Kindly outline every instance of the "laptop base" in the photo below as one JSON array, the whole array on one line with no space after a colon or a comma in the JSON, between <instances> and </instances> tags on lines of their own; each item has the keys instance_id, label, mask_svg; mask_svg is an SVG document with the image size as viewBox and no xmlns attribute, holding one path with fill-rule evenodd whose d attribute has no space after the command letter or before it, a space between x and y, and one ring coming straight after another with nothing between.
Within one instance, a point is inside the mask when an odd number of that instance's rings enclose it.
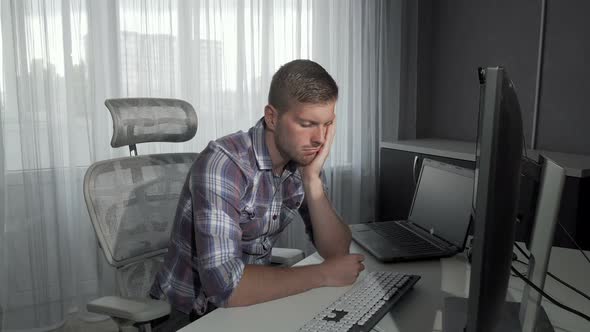
<instances>
[{"instance_id":1,"label":"laptop base","mask_svg":"<svg viewBox=\"0 0 590 332\"><path fill-rule=\"evenodd\" d=\"M431 259L435 259L452 256L458 252L458 250L452 250L443 248L432 244L432 250L414 250L410 247L405 248L396 244L396 240L385 237L377 232L367 224L355 224L350 225L353 239L358 244L382 262L397 262L421 260ZM393 221L384 223L398 224L398 222ZM415 239L419 239L417 234ZM404 227L400 225L398 227Z\"/></svg>"}]
</instances>

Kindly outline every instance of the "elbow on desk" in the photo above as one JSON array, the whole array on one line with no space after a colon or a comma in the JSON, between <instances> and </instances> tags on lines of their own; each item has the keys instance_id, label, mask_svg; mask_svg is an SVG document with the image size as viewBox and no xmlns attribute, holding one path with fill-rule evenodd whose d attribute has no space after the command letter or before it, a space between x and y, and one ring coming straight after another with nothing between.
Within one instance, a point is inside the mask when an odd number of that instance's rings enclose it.
<instances>
[{"instance_id":1,"label":"elbow on desk","mask_svg":"<svg viewBox=\"0 0 590 332\"><path fill-rule=\"evenodd\" d=\"M205 295L206 301L211 303L219 308L239 306L239 302L235 298L236 290L244 274L245 264L238 259L233 259L213 268L205 269L199 269L202 291Z\"/></svg>"},{"instance_id":2,"label":"elbow on desk","mask_svg":"<svg viewBox=\"0 0 590 332\"><path fill-rule=\"evenodd\" d=\"M342 243L330 244L327 246L320 246L316 245L317 252L322 258L326 259L344 256L350 254L350 250L351 238L350 233L348 237L340 242Z\"/></svg>"},{"instance_id":3,"label":"elbow on desk","mask_svg":"<svg viewBox=\"0 0 590 332\"><path fill-rule=\"evenodd\" d=\"M242 301L241 300L238 296L235 296L235 292L233 292L230 296L220 307L227 308L241 307L249 305L249 304Z\"/></svg>"}]
</instances>

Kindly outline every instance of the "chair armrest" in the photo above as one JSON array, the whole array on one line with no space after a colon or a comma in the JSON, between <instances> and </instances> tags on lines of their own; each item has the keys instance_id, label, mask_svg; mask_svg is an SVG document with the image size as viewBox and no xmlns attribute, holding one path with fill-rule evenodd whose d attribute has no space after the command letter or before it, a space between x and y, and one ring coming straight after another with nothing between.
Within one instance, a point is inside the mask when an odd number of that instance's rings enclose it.
<instances>
[{"instance_id":1,"label":"chair armrest","mask_svg":"<svg viewBox=\"0 0 590 332\"><path fill-rule=\"evenodd\" d=\"M271 257L271 263L286 266L291 266L303 259L305 256L302 250L289 248L280 248L274 247L276 248L272 248Z\"/></svg>"},{"instance_id":2,"label":"chair armrest","mask_svg":"<svg viewBox=\"0 0 590 332\"><path fill-rule=\"evenodd\" d=\"M168 315L170 312L170 304L164 301L145 298L125 298L117 296L106 296L93 300L87 304L87 310L90 312L101 314L136 322L146 322Z\"/></svg>"}]
</instances>

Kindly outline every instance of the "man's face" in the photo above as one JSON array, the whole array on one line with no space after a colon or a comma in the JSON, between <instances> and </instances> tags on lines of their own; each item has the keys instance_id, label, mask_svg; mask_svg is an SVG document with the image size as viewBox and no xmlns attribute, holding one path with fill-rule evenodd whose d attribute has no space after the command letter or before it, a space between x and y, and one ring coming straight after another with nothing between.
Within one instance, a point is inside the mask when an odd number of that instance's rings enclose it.
<instances>
[{"instance_id":1,"label":"man's face","mask_svg":"<svg viewBox=\"0 0 590 332\"><path fill-rule=\"evenodd\" d=\"M281 155L284 159L291 160L302 166L308 165L315 157L323 145L326 141L327 128L332 125L335 118L335 101L324 104L314 104L294 103L289 109L278 116L278 120L274 135L276 146Z\"/></svg>"}]
</instances>

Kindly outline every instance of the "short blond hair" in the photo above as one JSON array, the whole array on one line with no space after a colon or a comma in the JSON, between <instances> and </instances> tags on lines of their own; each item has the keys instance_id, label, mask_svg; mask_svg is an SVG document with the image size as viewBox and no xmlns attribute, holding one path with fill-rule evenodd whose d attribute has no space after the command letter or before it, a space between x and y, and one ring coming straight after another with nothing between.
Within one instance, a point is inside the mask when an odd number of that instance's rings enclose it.
<instances>
[{"instance_id":1,"label":"short blond hair","mask_svg":"<svg viewBox=\"0 0 590 332\"><path fill-rule=\"evenodd\" d=\"M323 104L337 100L338 94L338 87L335 81L323 67L314 61L298 59L285 64L273 75L269 91L268 99L268 103L277 109L282 112L288 110L289 106L292 101L296 101L302 103Z\"/></svg>"}]
</instances>

